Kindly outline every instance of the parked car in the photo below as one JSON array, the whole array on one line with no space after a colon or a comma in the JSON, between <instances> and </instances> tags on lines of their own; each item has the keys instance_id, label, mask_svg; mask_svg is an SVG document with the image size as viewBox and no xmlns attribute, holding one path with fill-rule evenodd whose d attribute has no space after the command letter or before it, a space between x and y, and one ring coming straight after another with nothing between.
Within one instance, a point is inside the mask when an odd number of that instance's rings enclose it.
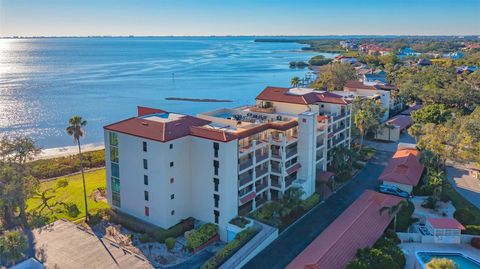
<instances>
[{"instance_id":1,"label":"parked car","mask_svg":"<svg viewBox=\"0 0 480 269\"><path fill-rule=\"evenodd\" d=\"M379 186L379 191L383 193L390 194L398 196L405 198L410 198L410 194L408 192L404 191L399 188L395 186L392 186L383 184Z\"/></svg>"}]
</instances>

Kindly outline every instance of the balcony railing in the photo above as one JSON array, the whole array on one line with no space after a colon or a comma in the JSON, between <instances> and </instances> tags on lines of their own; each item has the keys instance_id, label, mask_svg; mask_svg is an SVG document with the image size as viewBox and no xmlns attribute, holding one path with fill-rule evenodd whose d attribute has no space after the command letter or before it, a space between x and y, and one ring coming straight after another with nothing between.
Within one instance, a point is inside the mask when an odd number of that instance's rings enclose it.
<instances>
[{"instance_id":1,"label":"balcony railing","mask_svg":"<svg viewBox=\"0 0 480 269\"><path fill-rule=\"evenodd\" d=\"M268 187L268 182L264 182L255 186L256 190L256 192L257 194L262 191L267 187Z\"/></svg>"},{"instance_id":2,"label":"balcony railing","mask_svg":"<svg viewBox=\"0 0 480 269\"><path fill-rule=\"evenodd\" d=\"M283 173L281 171L281 167L279 166L271 166L271 172L279 174Z\"/></svg>"},{"instance_id":3,"label":"balcony railing","mask_svg":"<svg viewBox=\"0 0 480 269\"><path fill-rule=\"evenodd\" d=\"M254 171L256 171L256 178L260 178L261 177L268 173L268 168L264 167L266 168L262 168L258 169L258 168Z\"/></svg>"},{"instance_id":4,"label":"balcony railing","mask_svg":"<svg viewBox=\"0 0 480 269\"><path fill-rule=\"evenodd\" d=\"M239 185L240 187L252 182L253 180L253 175L249 174L251 175L244 176L240 176L239 179Z\"/></svg>"},{"instance_id":5,"label":"balcony railing","mask_svg":"<svg viewBox=\"0 0 480 269\"><path fill-rule=\"evenodd\" d=\"M281 188L281 184L276 180L272 180L271 182L271 186L279 188Z\"/></svg>"},{"instance_id":6,"label":"balcony railing","mask_svg":"<svg viewBox=\"0 0 480 269\"><path fill-rule=\"evenodd\" d=\"M267 113L275 113L275 107L265 107L254 106L250 107L250 109L252 112Z\"/></svg>"},{"instance_id":7,"label":"balcony railing","mask_svg":"<svg viewBox=\"0 0 480 269\"><path fill-rule=\"evenodd\" d=\"M257 154L256 157L256 162L258 163L268 158L268 154Z\"/></svg>"},{"instance_id":8,"label":"balcony railing","mask_svg":"<svg viewBox=\"0 0 480 269\"><path fill-rule=\"evenodd\" d=\"M253 165L253 160L251 159L249 160L239 164L239 170L241 171Z\"/></svg>"},{"instance_id":9,"label":"balcony railing","mask_svg":"<svg viewBox=\"0 0 480 269\"><path fill-rule=\"evenodd\" d=\"M281 152L280 151L276 152L273 152L272 150L272 157L274 158L281 159L282 157L281 156Z\"/></svg>"},{"instance_id":10,"label":"balcony railing","mask_svg":"<svg viewBox=\"0 0 480 269\"><path fill-rule=\"evenodd\" d=\"M318 140L318 137L317 140L316 147L318 148L324 145L324 142L322 137L321 140Z\"/></svg>"},{"instance_id":11,"label":"balcony railing","mask_svg":"<svg viewBox=\"0 0 480 269\"><path fill-rule=\"evenodd\" d=\"M291 150L287 150L286 153L286 157L287 159L297 154L298 152L298 150L297 149L293 149Z\"/></svg>"},{"instance_id":12,"label":"balcony railing","mask_svg":"<svg viewBox=\"0 0 480 269\"><path fill-rule=\"evenodd\" d=\"M256 202L256 206L257 208L261 206L268 201L266 198L261 198L257 197L255 201Z\"/></svg>"}]
</instances>

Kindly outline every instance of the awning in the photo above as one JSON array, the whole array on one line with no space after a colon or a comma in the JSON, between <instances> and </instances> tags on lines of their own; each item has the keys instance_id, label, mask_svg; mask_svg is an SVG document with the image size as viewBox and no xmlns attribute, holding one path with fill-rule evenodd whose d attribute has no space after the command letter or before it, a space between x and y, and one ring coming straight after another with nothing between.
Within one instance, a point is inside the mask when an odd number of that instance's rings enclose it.
<instances>
[{"instance_id":1,"label":"awning","mask_svg":"<svg viewBox=\"0 0 480 269\"><path fill-rule=\"evenodd\" d=\"M244 197L240 199L240 201L243 205L244 204L252 200L256 197L256 193L254 192L251 193Z\"/></svg>"},{"instance_id":2,"label":"awning","mask_svg":"<svg viewBox=\"0 0 480 269\"><path fill-rule=\"evenodd\" d=\"M298 163L296 164L291 167L287 169L287 174L291 174L297 171L302 167L300 163Z\"/></svg>"}]
</instances>

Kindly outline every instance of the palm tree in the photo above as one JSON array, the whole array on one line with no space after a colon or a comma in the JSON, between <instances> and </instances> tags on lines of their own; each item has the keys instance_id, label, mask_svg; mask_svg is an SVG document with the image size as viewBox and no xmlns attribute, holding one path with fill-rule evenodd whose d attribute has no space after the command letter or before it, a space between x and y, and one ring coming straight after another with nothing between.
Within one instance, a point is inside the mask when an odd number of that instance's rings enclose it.
<instances>
[{"instance_id":1,"label":"palm tree","mask_svg":"<svg viewBox=\"0 0 480 269\"><path fill-rule=\"evenodd\" d=\"M5 259L7 263L10 263L14 265L16 261L23 257L24 252L26 251L28 247L27 238L22 232L18 231L11 231L5 233L0 239L0 260Z\"/></svg>"},{"instance_id":2,"label":"palm tree","mask_svg":"<svg viewBox=\"0 0 480 269\"><path fill-rule=\"evenodd\" d=\"M368 122L368 116L366 112L362 110L361 110L357 112L357 113L354 117L354 122L360 133L360 135L361 137L359 150L360 150L364 142L364 139L366 134Z\"/></svg>"},{"instance_id":3,"label":"palm tree","mask_svg":"<svg viewBox=\"0 0 480 269\"><path fill-rule=\"evenodd\" d=\"M72 116L69 120L69 125L66 129L66 132L74 138L74 142L76 142L78 146L81 171L83 183L84 197L86 220L88 223L89 218L87 201L87 197L85 180L82 155L80 142L80 138L84 136L85 132L84 128L87 124L87 121L83 120L82 117L78 116Z\"/></svg>"},{"instance_id":4,"label":"palm tree","mask_svg":"<svg viewBox=\"0 0 480 269\"><path fill-rule=\"evenodd\" d=\"M390 207L387 206L383 207L379 210L379 214L382 215L383 211L387 211L389 216L393 216L394 218L394 231L396 231L397 221L397 215L400 211L403 206L408 206L408 201L404 200L403 200L398 203L398 204L390 206Z\"/></svg>"},{"instance_id":5,"label":"palm tree","mask_svg":"<svg viewBox=\"0 0 480 269\"><path fill-rule=\"evenodd\" d=\"M298 86L300 82L300 78L296 76L292 78L291 81L291 83L290 81L292 87L296 87Z\"/></svg>"}]
</instances>

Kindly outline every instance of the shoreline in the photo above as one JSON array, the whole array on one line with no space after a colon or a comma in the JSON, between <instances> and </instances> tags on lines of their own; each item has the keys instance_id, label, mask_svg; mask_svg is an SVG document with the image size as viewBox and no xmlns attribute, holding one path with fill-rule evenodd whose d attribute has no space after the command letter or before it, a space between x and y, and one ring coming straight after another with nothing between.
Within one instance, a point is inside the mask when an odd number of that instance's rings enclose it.
<instances>
[{"instance_id":1,"label":"shoreline","mask_svg":"<svg viewBox=\"0 0 480 269\"><path fill-rule=\"evenodd\" d=\"M197 102L207 102L212 103L229 102L234 102L231 100L213 99L209 99L191 98L171 97L166 97L165 100L174 101L180 101Z\"/></svg>"},{"instance_id":2,"label":"shoreline","mask_svg":"<svg viewBox=\"0 0 480 269\"><path fill-rule=\"evenodd\" d=\"M67 146L41 149L41 152L30 161L32 161L46 159L50 159L68 156L78 154L78 146L74 145L70 146ZM103 143L89 143L91 144L87 144L81 145L82 149L82 153L87 152L99 150L103 150L105 148Z\"/></svg>"}]
</instances>

